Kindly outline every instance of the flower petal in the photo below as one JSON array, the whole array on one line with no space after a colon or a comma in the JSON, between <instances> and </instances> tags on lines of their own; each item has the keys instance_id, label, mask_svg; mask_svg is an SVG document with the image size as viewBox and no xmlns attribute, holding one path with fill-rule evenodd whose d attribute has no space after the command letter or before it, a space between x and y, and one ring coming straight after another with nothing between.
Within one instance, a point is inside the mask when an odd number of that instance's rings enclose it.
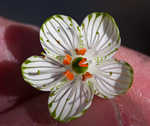
<instances>
[{"instance_id":1,"label":"flower petal","mask_svg":"<svg viewBox=\"0 0 150 126\"><path fill-rule=\"evenodd\" d=\"M64 80L63 72L65 72L65 69L62 64L59 63L53 59L52 59L48 57L33 56L26 59L26 60L22 65L22 74L24 78L24 80L28 82L32 86L40 90L45 91L49 91L53 88L54 88L60 84L60 83L57 82Z\"/></svg>"},{"instance_id":2,"label":"flower petal","mask_svg":"<svg viewBox=\"0 0 150 126\"><path fill-rule=\"evenodd\" d=\"M71 55L71 51L77 48L79 40L80 33L80 29L77 23L71 17L62 15L55 15L53 16L52 16L45 21L40 30L40 39L42 46L46 52L47 54L52 53L52 54L61 56L62 54L63 56L67 53Z\"/></svg>"},{"instance_id":3,"label":"flower petal","mask_svg":"<svg viewBox=\"0 0 150 126\"><path fill-rule=\"evenodd\" d=\"M74 80L69 83L65 84L65 86L57 90L49 96L48 105L49 103L49 110L53 118L57 119L56 120L64 122L73 120L74 119L79 117L84 114L84 113L90 106L91 105L94 93L93 91L94 91L91 84L83 83L83 81L75 80Z\"/></svg>"},{"instance_id":4,"label":"flower petal","mask_svg":"<svg viewBox=\"0 0 150 126\"><path fill-rule=\"evenodd\" d=\"M115 97L115 96L126 92L131 86L133 79L133 71L131 66L127 63L122 61L118 61L116 60L110 59L101 64L96 67L95 75L94 76L95 79L93 83L94 83L94 87L96 91L96 95L97 95L104 98L111 98Z\"/></svg>"},{"instance_id":5,"label":"flower petal","mask_svg":"<svg viewBox=\"0 0 150 126\"><path fill-rule=\"evenodd\" d=\"M121 42L119 30L113 17L106 13L102 13L96 12L87 16L83 21L81 28L83 32L84 44L85 44L87 48L91 49L92 47L95 51L96 49L96 54L100 56L101 57L106 57L104 58L111 57L112 57L112 55L120 46L120 40Z\"/></svg>"}]
</instances>

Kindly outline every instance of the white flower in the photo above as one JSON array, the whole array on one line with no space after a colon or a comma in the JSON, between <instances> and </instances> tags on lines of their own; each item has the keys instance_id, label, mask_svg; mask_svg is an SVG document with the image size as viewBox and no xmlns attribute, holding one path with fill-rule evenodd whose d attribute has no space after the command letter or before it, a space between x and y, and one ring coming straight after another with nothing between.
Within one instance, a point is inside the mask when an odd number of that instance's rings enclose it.
<instances>
[{"instance_id":1,"label":"white flower","mask_svg":"<svg viewBox=\"0 0 150 126\"><path fill-rule=\"evenodd\" d=\"M92 13L85 18L80 27L71 17L62 15L56 15L52 16L45 21L41 28L40 33L40 41L45 53L42 53L43 56L33 56L28 58L22 65L22 73L25 81L29 83L34 87L42 91L50 91L50 95L48 101L48 105L51 116L56 119L60 121L69 121L73 119L81 116L91 105L94 94L99 96L103 98L113 98L118 95L126 92L131 86L133 78L133 71L131 67L128 63L114 59L112 57L120 46L120 35L119 30L113 18L109 14L105 13Z\"/></svg>"}]
</instances>

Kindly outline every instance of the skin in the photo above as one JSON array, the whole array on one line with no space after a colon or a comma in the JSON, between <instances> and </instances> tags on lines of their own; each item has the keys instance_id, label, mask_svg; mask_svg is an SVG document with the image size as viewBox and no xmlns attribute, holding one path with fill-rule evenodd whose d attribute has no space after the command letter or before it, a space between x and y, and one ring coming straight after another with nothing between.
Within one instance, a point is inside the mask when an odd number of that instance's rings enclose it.
<instances>
[{"instance_id":1,"label":"skin","mask_svg":"<svg viewBox=\"0 0 150 126\"><path fill-rule=\"evenodd\" d=\"M150 112L150 91L149 93L150 86L149 81L150 83L150 57L144 55L140 53L124 47L121 47L115 56L118 59L127 61L133 67L134 71L134 79L133 84L131 88L125 95L119 96L112 100L106 100L99 98L95 96L92 105L86 113L80 118L68 123L60 123L52 119L49 114L47 105L48 95L50 93L38 91L27 84L23 79L20 72L20 66L23 61L28 57L34 55L40 55L41 50L42 51L39 40L39 28L30 25L22 24L2 18L0 18L0 83L0 125L3 126L67 126L81 126L85 125L88 126L94 125L92 126L150 126L150 117L149 119Z\"/></svg>"}]
</instances>

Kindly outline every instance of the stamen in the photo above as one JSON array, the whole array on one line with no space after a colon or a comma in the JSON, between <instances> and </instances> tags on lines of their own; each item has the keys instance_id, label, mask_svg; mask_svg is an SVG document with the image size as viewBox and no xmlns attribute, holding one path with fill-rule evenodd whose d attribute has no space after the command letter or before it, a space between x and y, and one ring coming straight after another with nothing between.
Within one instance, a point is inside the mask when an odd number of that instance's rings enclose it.
<instances>
[{"instance_id":1,"label":"stamen","mask_svg":"<svg viewBox=\"0 0 150 126\"><path fill-rule=\"evenodd\" d=\"M72 59L70 55L66 54L65 59L64 57L63 63L64 65L68 65L72 63L71 62Z\"/></svg>"},{"instance_id":2,"label":"stamen","mask_svg":"<svg viewBox=\"0 0 150 126\"><path fill-rule=\"evenodd\" d=\"M84 64L82 64L88 60L85 58L84 58L77 64L81 67L88 67L88 63Z\"/></svg>"},{"instance_id":3,"label":"stamen","mask_svg":"<svg viewBox=\"0 0 150 126\"><path fill-rule=\"evenodd\" d=\"M74 74L68 70L67 69L65 73L64 71L64 74L68 80L73 80L74 78Z\"/></svg>"},{"instance_id":4,"label":"stamen","mask_svg":"<svg viewBox=\"0 0 150 126\"><path fill-rule=\"evenodd\" d=\"M92 78L93 76L91 73L87 72L83 75L82 76L82 81L84 81L88 79L88 78Z\"/></svg>"},{"instance_id":5,"label":"stamen","mask_svg":"<svg viewBox=\"0 0 150 126\"><path fill-rule=\"evenodd\" d=\"M77 55L84 55L86 52L87 51L86 48L78 49L76 48L75 50Z\"/></svg>"}]
</instances>

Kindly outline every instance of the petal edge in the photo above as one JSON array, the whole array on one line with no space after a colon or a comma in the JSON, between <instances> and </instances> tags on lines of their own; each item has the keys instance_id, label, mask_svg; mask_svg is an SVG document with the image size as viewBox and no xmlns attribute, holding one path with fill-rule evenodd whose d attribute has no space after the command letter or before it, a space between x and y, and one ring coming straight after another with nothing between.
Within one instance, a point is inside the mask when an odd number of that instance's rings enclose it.
<instances>
[{"instance_id":1,"label":"petal edge","mask_svg":"<svg viewBox=\"0 0 150 126\"><path fill-rule=\"evenodd\" d=\"M108 61L105 61L105 63L98 65L97 69L98 69L96 73L95 71L95 81L94 79L95 84L94 86L96 91L96 95L98 95L103 98L113 98L118 95L120 95L126 93L129 88L131 88L131 87L133 80L133 70L131 66L126 62L123 61L113 60L112 59Z\"/></svg>"}]
</instances>

